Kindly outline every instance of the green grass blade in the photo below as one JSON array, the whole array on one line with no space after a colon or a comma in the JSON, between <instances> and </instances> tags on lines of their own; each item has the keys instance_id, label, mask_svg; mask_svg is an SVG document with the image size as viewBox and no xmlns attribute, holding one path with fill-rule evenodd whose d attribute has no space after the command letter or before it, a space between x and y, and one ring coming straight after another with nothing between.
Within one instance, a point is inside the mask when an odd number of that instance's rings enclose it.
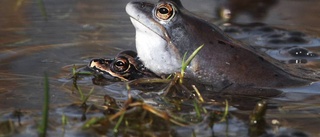
<instances>
[{"instance_id":1,"label":"green grass blade","mask_svg":"<svg viewBox=\"0 0 320 137\"><path fill-rule=\"evenodd\" d=\"M202 45L198 47L188 58L184 63L185 63L184 65L184 69L183 67L184 71L186 68L198 53L202 48L204 45Z\"/></svg>"},{"instance_id":2,"label":"green grass blade","mask_svg":"<svg viewBox=\"0 0 320 137\"><path fill-rule=\"evenodd\" d=\"M201 113L200 106L196 99L194 99L193 102L196 114L197 118L201 118Z\"/></svg>"},{"instance_id":3,"label":"green grass blade","mask_svg":"<svg viewBox=\"0 0 320 137\"><path fill-rule=\"evenodd\" d=\"M63 126L66 126L68 124L68 120L65 114L62 114L61 121Z\"/></svg>"},{"instance_id":4,"label":"green grass blade","mask_svg":"<svg viewBox=\"0 0 320 137\"><path fill-rule=\"evenodd\" d=\"M84 124L82 127L83 129L87 129L98 123L102 120L104 120L104 117L100 118L96 117L93 117L86 122Z\"/></svg>"},{"instance_id":5,"label":"green grass blade","mask_svg":"<svg viewBox=\"0 0 320 137\"><path fill-rule=\"evenodd\" d=\"M226 121L229 111L229 107L228 100L225 100L225 104L226 104L225 108L224 113L221 120L219 121L223 122L221 121Z\"/></svg>"},{"instance_id":6,"label":"green grass blade","mask_svg":"<svg viewBox=\"0 0 320 137\"><path fill-rule=\"evenodd\" d=\"M65 130L67 123L68 125L68 120L65 114L62 114L61 120L62 126L63 130L62 128L63 131L61 136L64 137L65 135L66 128Z\"/></svg>"},{"instance_id":7,"label":"green grass blade","mask_svg":"<svg viewBox=\"0 0 320 137\"><path fill-rule=\"evenodd\" d=\"M204 45L199 46L191 55L190 55L186 61L184 61L186 54L184 54L184 55L181 68L181 73L180 84L184 83L183 82L183 80L182 80L184 76L185 71L187 67L194 58L202 48Z\"/></svg>"},{"instance_id":8,"label":"green grass blade","mask_svg":"<svg viewBox=\"0 0 320 137\"><path fill-rule=\"evenodd\" d=\"M186 58L187 52L186 52L183 57L182 61L182 65L185 64L186 60Z\"/></svg>"},{"instance_id":9,"label":"green grass blade","mask_svg":"<svg viewBox=\"0 0 320 137\"><path fill-rule=\"evenodd\" d=\"M43 0L38 0L38 4L41 11L41 13L45 20L47 21L47 17L48 18L45 6Z\"/></svg>"},{"instance_id":10,"label":"green grass blade","mask_svg":"<svg viewBox=\"0 0 320 137\"><path fill-rule=\"evenodd\" d=\"M39 128L39 136L41 137L45 137L46 135L47 128L48 124L49 106L50 101L49 88L49 82L47 74L45 74L44 85L44 101L42 113L42 119L41 124Z\"/></svg>"},{"instance_id":11,"label":"green grass blade","mask_svg":"<svg viewBox=\"0 0 320 137\"><path fill-rule=\"evenodd\" d=\"M125 113L121 114L121 115L115 126L113 130L114 134L117 134L119 131L120 124L122 123Z\"/></svg>"},{"instance_id":12,"label":"green grass blade","mask_svg":"<svg viewBox=\"0 0 320 137\"><path fill-rule=\"evenodd\" d=\"M84 99L82 99L82 104L85 104L89 98L92 94L94 90L94 87L92 87L92 88L88 94L87 96L83 97ZM81 95L83 96L83 94Z\"/></svg>"},{"instance_id":13,"label":"green grass blade","mask_svg":"<svg viewBox=\"0 0 320 137\"><path fill-rule=\"evenodd\" d=\"M82 101L86 100L85 99L84 95L81 89L77 86L77 90L80 96L80 100Z\"/></svg>"}]
</instances>

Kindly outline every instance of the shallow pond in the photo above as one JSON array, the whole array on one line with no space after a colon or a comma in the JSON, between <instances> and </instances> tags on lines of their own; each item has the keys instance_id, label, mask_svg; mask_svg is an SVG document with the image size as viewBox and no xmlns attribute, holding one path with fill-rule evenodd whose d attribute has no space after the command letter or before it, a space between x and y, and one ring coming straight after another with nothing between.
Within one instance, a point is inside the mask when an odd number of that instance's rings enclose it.
<instances>
[{"instance_id":1,"label":"shallow pond","mask_svg":"<svg viewBox=\"0 0 320 137\"><path fill-rule=\"evenodd\" d=\"M61 114L66 114L71 120L69 130L65 136L88 136L95 133L80 130L83 123L76 119L81 119L82 113L73 112L74 110L70 104L80 102L78 93L73 87L71 78L73 65L80 66L85 65L93 58L101 57L112 58L121 50L130 49L135 50L134 29L124 9L129 0L93 0L89 1L83 0L45 0L45 6L47 15L45 18L36 1L16 0L1 0L0 17L0 86L0 122L10 119L16 121L12 113L17 111L22 112L23 129L15 128L14 135L28 136L37 134L35 124L41 117L41 111L43 103L44 87L44 77L45 73L49 75L50 88L51 118L53 122L50 132L51 136L60 135L61 129L54 129L55 126L60 127ZM258 2L251 0L222 0L216 1L200 0L198 1L182 1L186 8L211 22L221 24L222 17L218 13L223 13L224 20L229 18L228 12L232 11L230 19L233 23L229 26L221 26L228 34L237 39L250 43L264 51L272 57L294 66L304 67L319 72L320 39L320 13L320 1L316 0L303 1L291 0L262 0ZM320 84L316 83L308 87L285 89L286 94L281 97L269 99L270 107L267 111L265 118L270 133L278 131L287 134L287 130L300 131L305 133L296 132L296 134L307 134L311 136L320 136L318 128L320 124L319 94ZM245 107L240 104L236 107L231 107L232 117L228 122L215 124L213 128L215 136L248 136L249 129L246 125L248 120L248 115L251 110L237 108ZM95 91L89 99L92 104L102 104L104 95L108 94L118 100L123 101L127 99L126 90L120 83L111 83L107 86L94 85L89 77L84 77L77 82L86 95L93 86ZM277 29L277 34L282 36L271 37L267 27L249 24L255 22L262 22ZM289 42L281 41L297 35L300 37ZM102 113L94 113L90 116L102 117ZM177 128L178 135L186 129ZM0 136L7 133L0 132ZM292 31L285 31L281 29L287 29ZM297 53L302 56L293 55ZM297 46L302 47L297 50Z\"/></svg>"}]
</instances>

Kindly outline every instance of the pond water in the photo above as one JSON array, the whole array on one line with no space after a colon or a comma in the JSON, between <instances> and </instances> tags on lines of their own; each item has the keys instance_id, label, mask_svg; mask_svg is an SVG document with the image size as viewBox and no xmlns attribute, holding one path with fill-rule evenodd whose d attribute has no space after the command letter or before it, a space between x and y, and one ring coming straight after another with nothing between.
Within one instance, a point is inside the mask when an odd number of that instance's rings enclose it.
<instances>
[{"instance_id":1,"label":"pond water","mask_svg":"<svg viewBox=\"0 0 320 137\"><path fill-rule=\"evenodd\" d=\"M48 19L42 13L36 1L18 0L1 0L0 37L0 111L1 121L8 119L7 115L16 110L20 110L24 112L28 119L37 119L42 108L44 91L44 75L48 74L50 83L50 94L52 110L59 114L63 106L80 101L72 85L71 74L73 65L80 66L85 65L93 58L101 57L112 58L121 50L135 49L134 35L135 31L124 9L129 0L67 0L48 0L44 2ZM316 0L301 1L295 0L261 0L257 3L252 0L220 0L216 1L204 0L193 1L189 0L182 2L185 7L196 14L214 23L221 23L222 18L218 13L223 13L223 19L228 19L233 22L230 27L221 26L226 29L233 28L238 31L227 31L230 35L237 39L242 40L256 46L267 53L272 57L295 66L304 67L319 72L319 60L320 40L316 37L320 37L320 1ZM279 106L275 109L267 109L266 121L273 127L286 128L302 131L312 136L320 136L318 128L320 124L320 97L318 92L320 85L316 83L308 87L285 89L286 95L278 98L268 99L272 105ZM90 101L102 104L104 94L115 95L116 99L125 100L127 95L116 93L124 91L115 83L105 87L92 84L91 78L84 78L77 82L86 94L93 86L95 89ZM270 31L257 31L252 22L261 22L278 29L277 34L281 34L280 40L295 35L303 37L307 42L298 42L294 38L294 43L278 42L270 42ZM239 133L247 135L241 128L236 128L229 133ZM235 109L235 113L240 115L251 111ZM215 135L227 136L223 132L219 132ZM292 35L282 29L292 30ZM297 53L304 53L300 56L291 55ZM213 128L218 131L223 125ZM25 135L35 135L26 131ZM78 133L70 133L70 136L74 136ZM53 114L53 118L61 118ZM36 132L33 127L30 132ZM233 25L235 24L248 24L246 25ZM305 33L300 35L299 31Z\"/></svg>"}]
</instances>

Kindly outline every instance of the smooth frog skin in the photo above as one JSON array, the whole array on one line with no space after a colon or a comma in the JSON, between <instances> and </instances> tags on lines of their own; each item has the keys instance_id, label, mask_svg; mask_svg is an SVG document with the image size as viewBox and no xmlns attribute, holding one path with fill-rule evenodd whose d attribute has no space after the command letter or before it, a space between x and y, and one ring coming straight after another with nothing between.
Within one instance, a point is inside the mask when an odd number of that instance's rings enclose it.
<instances>
[{"instance_id":1,"label":"smooth frog skin","mask_svg":"<svg viewBox=\"0 0 320 137\"><path fill-rule=\"evenodd\" d=\"M205 45L188 67L186 74L187 78L195 79L200 82L210 86L217 91L223 90L229 87L251 87L274 88L280 88L295 85L295 86L308 84L315 79L307 78L300 78L295 71L279 62L272 59L263 53L260 53L250 46L234 40L221 31L218 27L205 21L195 16L184 8L179 0L161 0L155 4L144 2L131 2L127 4L126 11L129 15L132 22L136 30L136 47L138 55L146 67L158 75L166 74L170 74L175 72L179 72L183 56L186 52L188 57L193 51L201 45Z\"/></svg>"},{"instance_id":2,"label":"smooth frog skin","mask_svg":"<svg viewBox=\"0 0 320 137\"><path fill-rule=\"evenodd\" d=\"M126 51L119 52L114 59L101 59L103 58L96 59L92 59L88 65L89 68L105 76L105 78L110 78L106 76L111 76L111 78L115 78L120 80L125 81L136 79L144 77L156 77L156 75L144 67L142 63L137 57L137 53L133 51L128 50Z\"/></svg>"}]
</instances>

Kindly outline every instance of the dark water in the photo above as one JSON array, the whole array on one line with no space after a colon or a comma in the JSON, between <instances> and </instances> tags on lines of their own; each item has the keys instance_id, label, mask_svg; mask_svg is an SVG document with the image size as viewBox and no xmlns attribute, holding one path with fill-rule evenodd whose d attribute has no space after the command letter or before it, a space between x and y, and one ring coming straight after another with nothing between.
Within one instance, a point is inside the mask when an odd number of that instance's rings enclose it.
<instances>
[{"instance_id":1,"label":"dark water","mask_svg":"<svg viewBox=\"0 0 320 137\"><path fill-rule=\"evenodd\" d=\"M0 116L19 109L27 113L38 112L42 107L43 101L44 73L48 74L50 81L51 108L57 108L64 105L79 101L70 81L72 65L86 65L91 58L102 57L112 57L121 50L128 49L134 49L134 30L124 9L128 0L88 0L46 0L45 5L48 16L46 21L36 1L16 0L1 0L0 17ZM273 57L293 66L297 65L318 71L319 69L320 40L315 37L320 37L320 1L316 0L301 1L295 0L280 0L253 2L249 0L244 1L236 0L222 0L218 1L201 0L197 1L182 1L186 8L212 22L221 23L217 11L224 6L226 11L231 10L231 21L238 23L262 22L274 27L292 30L296 32L304 32L303 36L298 33L289 34L278 31L281 35L271 39L285 39L291 36L298 35L303 38L302 42L296 39L291 43L277 41L269 43L271 32L245 31L246 27L233 26L239 31L228 33L232 36L257 46ZM314 136L319 136L320 116L320 97L318 92L320 85L316 83L309 87L286 89L287 95L283 97L269 100L280 108L268 110L266 120L275 129L291 128L303 131ZM100 103L102 95L107 94L111 95L115 94L117 99L125 99L126 95L118 95L121 90L116 84L105 87L92 85L90 78L79 80L81 88L86 92L95 87L95 93L90 101ZM241 129L234 128L233 133L243 133ZM214 130L219 130L219 126L216 126ZM297 53L302 56L293 55Z\"/></svg>"}]
</instances>

